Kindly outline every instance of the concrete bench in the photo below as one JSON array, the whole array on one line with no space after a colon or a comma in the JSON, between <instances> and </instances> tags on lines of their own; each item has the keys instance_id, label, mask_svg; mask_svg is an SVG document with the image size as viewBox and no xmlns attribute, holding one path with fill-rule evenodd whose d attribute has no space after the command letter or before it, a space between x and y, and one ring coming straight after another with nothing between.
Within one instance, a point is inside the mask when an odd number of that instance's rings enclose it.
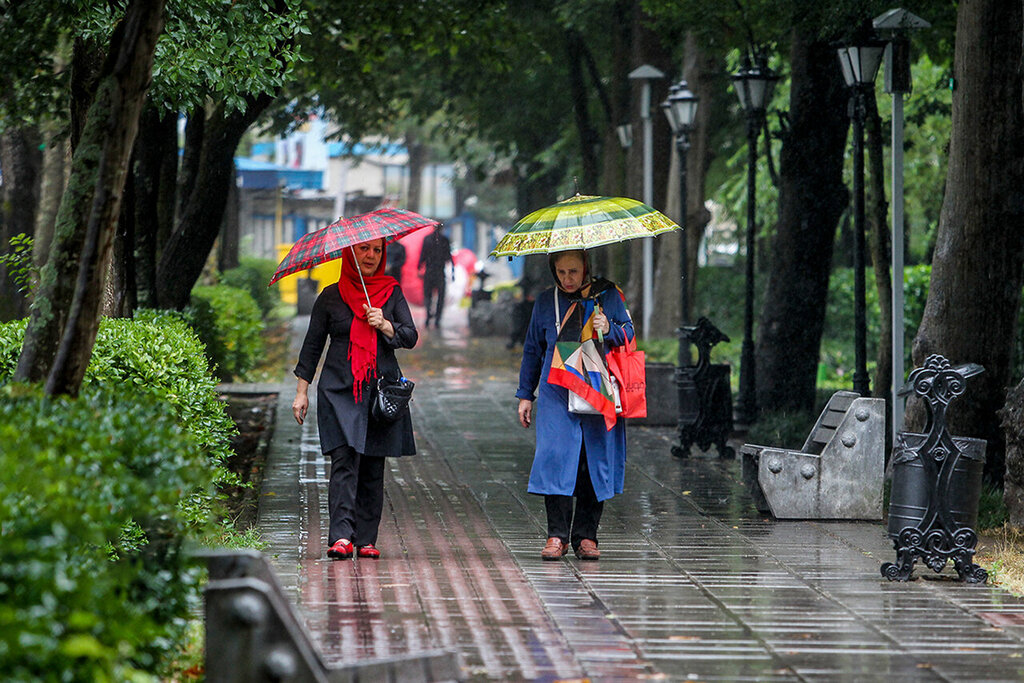
<instances>
[{"instance_id":1,"label":"concrete bench","mask_svg":"<svg viewBox=\"0 0 1024 683\"><path fill-rule=\"evenodd\" d=\"M747 444L741 448L743 476L759 510L781 519L853 519L876 520L882 517L885 440L885 399L865 398L852 391L838 391L831 397L800 450L796 451L775 447Z\"/></svg>"}]
</instances>

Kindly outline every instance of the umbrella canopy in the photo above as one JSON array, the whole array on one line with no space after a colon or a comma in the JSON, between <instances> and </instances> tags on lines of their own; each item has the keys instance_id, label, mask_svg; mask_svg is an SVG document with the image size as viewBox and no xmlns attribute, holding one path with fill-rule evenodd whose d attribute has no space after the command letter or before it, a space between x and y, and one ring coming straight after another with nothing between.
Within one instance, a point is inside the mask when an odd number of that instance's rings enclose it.
<instances>
[{"instance_id":1,"label":"umbrella canopy","mask_svg":"<svg viewBox=\"0 0 1024 683\"><path fill-rule=\"evenodd\" d=\"M490 255L493 257L548 253L574 249L585 249L641 237L651 237L680 227L663 214L639 201L624 197L590 196L578 195L533 212L517 222L499 242Z\"/></svg>"},{"instance_id":2,"label":"umbrella canopy","mask_svg":"<svg viewBox=\"0 0 1024 683\"><path fill-rule=\"evenodd\" d=\"M382 238L389 243L408 233L424 228L436 226L438 222L411 211L395 208L381 208L365 214L341 219L321 229L305 235L297 241L279 265L270 281L270 286L281 278L299 271L310 269L322 263L339 258L348 247L374 239Z\"/></svg>"}]
</instances>

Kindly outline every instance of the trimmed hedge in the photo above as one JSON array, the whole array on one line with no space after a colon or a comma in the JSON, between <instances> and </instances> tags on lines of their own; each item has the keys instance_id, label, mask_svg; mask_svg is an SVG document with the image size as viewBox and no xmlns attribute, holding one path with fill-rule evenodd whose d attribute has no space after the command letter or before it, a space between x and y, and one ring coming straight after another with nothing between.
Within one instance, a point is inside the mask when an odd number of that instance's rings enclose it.
<instances>
[{"instance_id":1,"label":"trimmed hedge","mask_svg":"<svg viewBox=\"0 0 1024 683\"><path fill-rule=\"evenodd\" d=\"M190 523L178 501L184 496L208 486L213 476L209 460L163 402L130 386L85 389L78 399L45 397L37 387L11 385L0 388L0 565L0 667L5 680L96 681L148 680L147 673L159 672L199 603L200 572L182 551Z\"/></svg>"},{"instance_id":2,"label":"trimmed hedge","mask_svg":"<svg viewBox=\"0 0 1024 683\"><path fill-rule=\"evenodd\" d=\"M184 314L205 346L211 369L223 382L242 377L256 366L264 351L262 338L263 322L259 307L246 290L222 285L194 287L191 296L191 303Z\"/></svg>"},{"instance_id":3,"label":"trimmed hedge","mask_svg":"<svg viewBox=\"0 0 1024 683\"><path fill-rule=\"evenodd\" d=\"M237 430L216 392L216 381L209 373L202 343L179 314L156 311L139 311L137 320L104 318L101 322L91 360L85 375L84 386L100 385L114 391L141 392L162 402L164 408L191 437L213 463L224 464L231 455L231 439ZM9 381L17 362L27 320L0 324L0 384ZM210 494L203 500L196 500L196 523L204 522L213 499ZM227 468L217 468L217 483L235 481Z\"/></svg>"},{"instance_id":4,"label":"trimmed hedge","mask_svg":"<svg viewBox=\"0 0 1024 683\"><path fill-rule=\"evenodd\" d=\"M278 265L274 260L251 257L242 257L238 267L224 271L220 276L219 281L221 285L239 288L246 290L257 304L264 319L268 318L276 306L281 302L280 287L269 287L268 285Z\"/></svg>"}]
</instances>

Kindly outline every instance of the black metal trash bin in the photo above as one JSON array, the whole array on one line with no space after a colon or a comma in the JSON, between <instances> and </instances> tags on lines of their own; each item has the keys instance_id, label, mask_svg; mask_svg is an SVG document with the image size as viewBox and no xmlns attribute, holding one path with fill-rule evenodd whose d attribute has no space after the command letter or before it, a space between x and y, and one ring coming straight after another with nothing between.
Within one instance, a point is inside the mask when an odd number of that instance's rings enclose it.
<instances>
[{"instance_id":1,"label":"black metal trash bin","mask_svg":"<svg viewBox=\"0 0 1024 683\"><path fill-rule=\"evenodd\" d=\"M893 458L890 501L887 530L890 538L897 539L902 528L919 525L924 522L932 494L932 482L924 463L916 451L923 445L928 435L901 431L901 436L910 448ZM976 528L986 448L986 440L964 437L952 437L960 453L948 478L945 497L950 503L949 513L959 527Z\"/></svg>"},{"instance_id":2,"label":"black metal trash bin","mask_svg":"<svg viewBox=\"0 0 1024 683\"><path fill-rule=\"evenodd\" d=\"M923 366L914 370L900 394L914 393L923 400L929 415L927 433L899 432L892 459L892 481L887 530L897 552L897 563L883 563L881 574L889 580L909 580L916 560L920 558L936 573L952 561L961 579L971 583L984 583L988 572L972 562L977 542L976 526L985 457L986 440L952 436L946 428L946 410L951 400L965 391L966 378L982 372L981 366L972 364L951 368L948 360L938 354L928 358Z\"/></svg>"}]
</instances>

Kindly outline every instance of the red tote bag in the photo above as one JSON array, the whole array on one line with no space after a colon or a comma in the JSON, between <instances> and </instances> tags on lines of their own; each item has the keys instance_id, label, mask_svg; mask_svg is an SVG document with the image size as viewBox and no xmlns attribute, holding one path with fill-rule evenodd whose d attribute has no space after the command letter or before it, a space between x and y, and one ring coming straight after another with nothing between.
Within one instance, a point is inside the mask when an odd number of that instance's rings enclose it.
<instances>
[{"instance_id":1,"label":"red tote bag","mask_svg":"<svg viewBox=\"0 0 1024 683\"><path fill-rule=\"evenodd\" d=\"M609 369L619 383L622 409L620 416L628 418L642 418L647 416L645 353L636 349L636 343L635 339L629 340L625 345L612 348L607 357Z\"/></svg>"}]
</instances>

